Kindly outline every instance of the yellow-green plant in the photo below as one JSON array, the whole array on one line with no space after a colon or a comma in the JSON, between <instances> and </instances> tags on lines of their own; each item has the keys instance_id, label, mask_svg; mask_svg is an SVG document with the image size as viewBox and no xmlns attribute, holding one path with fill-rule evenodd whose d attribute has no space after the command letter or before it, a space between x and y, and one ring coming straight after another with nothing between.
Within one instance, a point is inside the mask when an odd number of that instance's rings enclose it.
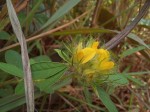
<instances>
[{"instance_id":1,"label":"yellow-green plant","mask_svg":"<svg viewBox=\"0 0 150 112\"><path fill-rule=\"evenodd\" d=\"M101 75L105 75L110 74L113 69L115 64L113 63L115 62L111 61L110 55L109 51L106 50L102 48L98 48L99 42L97 41L93 41L95 42L90 42L89 45L88 45L83 46L83 44L81 41L74 50L72 56L73 67L77 69L74 69L79 73L77 74L81 74L81 76L85 77L88 81L92 80Z\"/></svg>"},{"instance_id":2,"label":"yellow-green plant","mask_svg":"<svg viewBox=\"0 0 150 112\"><path fill-rule=\"evenodd\" d=\"M73 40L72 44L68 45L64 44L66 48L67 49L63 51L63 50L56 49L56 50L60 57L62 57L67 63L70 69L69 70L68 74L73 76L72 77L73 81L78 81L75 83L78 83L85 88L92 87L95 92L101 100L106 107L107 107L109 111L117 112L117 110L115 106L112 101L111 101L109 96L105 90L110 83L111 86L111 82L115 81L116 80L120 80L121 77L118 78L118 76L115 71L116 71L116 66L115 62L112 57L110 51L107 50L99 46L100 44L99 45L100 42L93 39L89 39L88 41L84 40L80 41ZM103 85L104 83L105 87L103 89ZM109 105L108 103L109 101Z\"/></svg>"},{"instance_id":3,"label":"yellow-green plant","mask_svg":"<svg viewBox=\"0 0 150 112\"><path fill-rule=\"evenodd\" d=\"M97 79L103 80L115 71L115 63L112 58L111 53L107 50L103 48L100 48L99 43L99 42L92 39L93 40L86 41L82 41L72 44L72 46L70 46L70 49L67 45L68 50L70 51L69 54L62 51L60 53L60 50L56 50L63 59L69 63L70 63L70 67L74 75L77 79L82 80L82 79L87 82L93 82L97 81Z\"/></svg>"}]
</instances>

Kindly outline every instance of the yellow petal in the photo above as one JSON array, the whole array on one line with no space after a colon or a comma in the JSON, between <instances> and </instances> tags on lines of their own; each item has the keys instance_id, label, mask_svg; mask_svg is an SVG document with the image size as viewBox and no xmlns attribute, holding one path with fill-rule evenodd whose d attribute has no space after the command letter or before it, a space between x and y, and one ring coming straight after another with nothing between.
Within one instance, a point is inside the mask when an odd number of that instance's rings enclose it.
<instances>
[{"instance_id":1,"label":"yellow petal","mask_svg":"<svg viewBox=\"0 0 150 112\"><path fill-rule=\"evenodd\" d=\"M110 57L110 56L109 52L107 50L103 49L99 49L97 50L98 58L99 61L105 61L103 60L108 61Z\"/></svg>"},{"instance_id":2,"label":"yellow petal","mask_svg":"<svg viewBox=\"0 0 150 112\"><path fill-rule=\"evenodd\" d=\"M99 70L109 70L113 68L114 66L114 62L110 61L108 62L102 61L104 62L100 63L99 68Z\"/></svg>"},{"instance_id":3,"label":"yellow petal","mask_svg":"<svg viewBox=\"0 0 150 112\"><path fill-rule=\"evenodd\" d=\"M97 48L99 44L99 42L94 42L92 45L93 50L94 49L98 49Z\"/></svg>"},{"instance_id":4,"label":"yellow petal","mask_svg":"<svg viewBox=\"0 0 150 112\"><path fill-rule=\"evenodd\" d=\"M91 48L85 48L81 50L78 50L76 54L74 56L74 62L78 62L82 64L83 64L89 61L95 56L96 52L96 50Z\"/></svg>"},{"instance_id":5,"label":"yellow petal","mask_svg":"<svg viewBox=\"0 0 150 112\"><path fill-rule=\"evenodd\" d=\"M95 56L96 52L96 50L91 48L84 48L86 49L82 49L82 51L84 54L84 56L82 60L82 64L83 64L89 61Z\"/></svg>"},{"instance_id":6,"label":"yellow petal","mask_svg":"<svg viewBox=\"0 0 150 112\"><path fill-rule=\"evenodd\" d=\"M77 60L80 61L83 59L84 55L83 51L79 51L77 54Z\"/></svg>"},{"instance_id":7,"label":"yellow petal","mask_svg":"<svg viewBox=\"0 0 150 112\"><path fill-rule=\"evenodd\" d=\"M76 51L78 52L74 54L73 58L73 62L76 63L81 62L82 58L83 60L84 54L80 49L79 51Z\"/></svg>"}]
</instances>

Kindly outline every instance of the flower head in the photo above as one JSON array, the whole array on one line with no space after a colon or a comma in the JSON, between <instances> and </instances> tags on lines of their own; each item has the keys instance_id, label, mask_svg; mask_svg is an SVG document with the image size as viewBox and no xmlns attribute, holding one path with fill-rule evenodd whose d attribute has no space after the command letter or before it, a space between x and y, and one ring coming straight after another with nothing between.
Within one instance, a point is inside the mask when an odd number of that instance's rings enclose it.
<instances>
[{"instance_id":1,"label":"flower head","mask_svg":"<svg viewBox=\"0 0 150 112\"><path fill-rule=\"evenodd\" d=\"M73 65L76 66L77 69L81 69L80 70L84 76L86 76L90 78L92 78L98 75L105 74L109 74L113 69L115 65L113 61L111 61L110 54L108 50L100 48L100 49L98 48L99 44L100 43L96 41L96 42L91 43L91 44L84 47L83 47L82 43L79 44L75 50L74 49L72 60L73 58Z\"/></svg>"},{"instance_id":2,"label":"flower head","mask_svg":"<svg viewBox=\"0 0 150 112\"><path fill-rule=\"evenodd\" d=\"M73 59L74 62L84 64L91 60L94 56L95 56L98 44L98 42L94 42L90 48L89 46L85 48L84 49L81 42L77 47L77 51L76 49Z\"/></svg>"}]
</instances>

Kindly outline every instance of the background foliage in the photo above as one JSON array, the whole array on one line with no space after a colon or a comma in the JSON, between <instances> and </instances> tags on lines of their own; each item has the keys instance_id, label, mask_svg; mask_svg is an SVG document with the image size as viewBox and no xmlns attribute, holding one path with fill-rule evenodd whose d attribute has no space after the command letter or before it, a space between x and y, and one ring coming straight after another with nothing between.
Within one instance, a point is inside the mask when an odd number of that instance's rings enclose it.
<instances>
[{"instance_id":1,"label":"background foliage","mask_svg":"<svg viewBox=\"0 0 150 112\"><path fill-rule=\"evenodd\" d=\"M130 24L140 10L146 0L100 0L101 4L93 0L35 0L27 1L29 0L12 0L28 44L28 53L29 53L33 79L35 86L35 109L40 112L46 111L50 112L57 111L67 112L82 111L88 112L93 111L129 111L145 112L150 110L150 88L149 89L150 82L149 78L150 72L150 40L149 36L150 22L149 17L150 19L149 10L147 13L141 20L131 33L118 45L112 49L112 53L116 59L116 63L118 63L118 74L108 77L109 85L102 85L103 89L96 86L93 91L91 87L82 86L77 84L76 80L72 80L70 75L66 75L68 71L68 67L60 57L64 56L61 51L57 50L58 55L54 49L60 49L64 50L64 46L62 45L62 41L67 43L69 39L72 41L76 38L80 38L85 39L89 37L98 38L101 44L105 44L107 42L117 34L121 32L126 26ZM12 29L8 15L5 0L0 0L0 7L0 62L0 109L2 112L9 111L15 112L16 111L26 111L25 102L22 65L20 48L17 43L17 39ZM95 15L95 7L99 7L98 11Z\"/></svg>"}]
</instances>

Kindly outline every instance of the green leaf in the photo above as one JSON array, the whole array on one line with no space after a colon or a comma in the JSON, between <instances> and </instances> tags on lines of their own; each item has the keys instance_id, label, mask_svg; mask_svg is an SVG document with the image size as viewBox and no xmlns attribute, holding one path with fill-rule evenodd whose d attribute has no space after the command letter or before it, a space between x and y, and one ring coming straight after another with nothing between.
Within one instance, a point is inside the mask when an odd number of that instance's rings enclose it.
<instances>
[{"instance_id":1,"label":"green leaf","mask_svg":"<svg viewBox=\"0 0 150 112\"><path fill-rule=\"evenodd\" d=\"M58 80L59 82L59 80L64 74L64 72L68 69L66 68L64 69L62 71L62 68L60 72L58 72L54 75L47 79L39 80L36 84L37 87L40 88L41 91L45 91L46 93L47 89L51 89L52 88L48 88L57 82Z\"/></svg>"},{"instance_id":2,"label":"green leaf","mask_svg":"<svg viewBox=\"0 0 150 112\"><path fill-rule=\"evenodd\" d=\"M55 75L61 71L67 68L67 66L65 64L53 62L39 62L41 63L36 63L31 65L33 79L35 80L40 79L44 79L52 76Z\"/></svg>"},{"instance_id":3,"label":"green leaf","mask_svg":"<svg viewBox=\"0 0 150 112\"><path fill-rule=\"evenodd\" d=\"M18 52L11 50L7 50L9 51L6 51L5 55L5 59L8 64L10 64L14 65L19 68L22 69L22 61L21 56Z\"/></svg>"},{"instance_id":4,"label":"green leaf","mask_svg":"<svg viewBox=\"0 0 150 112\"><path fill-rule=\"evenodd\" d=\"M114 75L109 75L108 79L107 79L112 85L117 86L125 85L129 83L126 77L125 77L121 74L116 74Z\"/></svg>"},{"instance_id":5,"label":"green leaf","mask_svg":"<svg viewBox=\"0 0 150 112\"><path fill-rule=\"evenodd\" d=\"M6 32L4 31L0 31L0 40L9 40L11 36Z\"/></svg>"},{"instance_id":6,"label":"green leaf","mask_svg":"<svg viewBox=\"0 0 150 112\"><path fill-rule=\"evenodd\" d=\"M9 22L9 18L3 18L5 19L1 19L0 30L0 31L4 29L7 25L8 23L9 25L10 20Z\"/></svg>"},{"instance_id":7,"label":"green leaf","mask_svg":"<svg viewBox=\"0 0 150 112\"><path fill-rule=\"evenodd\" d=\"M12 74L10 75L16 76L22 78L23 77L23 73L22 70L21 70L15 66L10 64L0 62L0 69L6 72L7 73Z\"/></svg>"},{"instance_id":8,"label":"green leaf","mask_svg":"<svg viewBox=\"0 0 150 112\"><path fill-rule=\"evenodd\" d=\"M13 94L14 90L12 86L8 85L7 85L1 89L0 90L0 97L6 97Z\"/></svg>"},{"instance_id":9,"label":"green leaf","mask_svg":"<svg viewBox=\"0 0 150 112\"><path fill-rule=\"evenodd\" d=\"M44 23L46 23L49 18L47 15L40 13L41 14L36 14L35 17L35 21L33 22L35 22L37 27L41 28L42 27Z\"/></svg>"},{"instance_id":10,"label":"green leaf","mask_svg":"<svg viewBox=\"0 0 150 112\"><path fill-rule=\"evenodd\" d=\"M82 28L82 29L70 29L70 30L63 30L63 31L58 31L58 32L55 32L51 34L55 36L56 35L57 36L57 35L61 35L62 36L62 35L76 35L76 34L94 34L94 33L114 33L114 31L113 30L108 30L108 29L100 29L100 28ZM116 33L116 32L115 32ZM103 38L103 37L102 38Z\"/></svg>"},{"instance_id":11,"label":"green leaf","mask_svg":"<svg viewBox=\"0 0 150 112\"><path fill-rule=\"evenodd\" d=\"M18 13L18 18L20 22L20 23L24 23L23 22L27 16L26 17L26 12L21 11L21 12Z\"/></svg>"},{"instance_id":12,"label":"green leaf","mask_svg":"<svg viewBox=\"0 0 150 112\"><path fill-rule=\"evenodd\" d=\"M23 81L22 81L18 83L15 89L15 94L19 95L20 93L20 95L25 93L25 90Z\"/></svg>"},{"instance_id":13,"label":"green leaf","mask_svg":"<svg viewBox=\"0 0 150 112\"><path fill-rule=\"evenodd\" d=\"M25 19L22 23L23 26L26 22L28 25L29 25L33 19L35 13L43 1L44 0L37 0L35 6L33 6L32 10L31 10Z\"/></svg>"},{"instance_id":14,"label":"green leaf","mask_svg":"<svg viewBox=\"0 0 150 112\"><path fill-rule=\"evenodd\" d=\"M23 95L11 95L9 96L8 96L4 98L0 99L0 112L7 112L12 110L13 109L26 103L25 96ZM43 94L40 92L35 92L35 99L41 97Z\"/></svg>"},{"instance_id":15,"label":"green leaf","mask_svg":"<svg viewBox=\"0 0 150 112\"><path fill-rule=\"evenodd\" d=\"M91 95L92 97L90 90L89 92L89 88L86 86L84 86L84 90L83 88L85 97L87 103L92 105L92 98Z\"/></svg>"},{"instance_id":16,"label":"green leaf","mask_svg":"<svg viewBox=\"0 0 150 112\"><path fill-rule=\"evenodd\" d=\"M66 3L55 12L57 13L54 13L52 17L45 23L41 29L42 30L46 28L59 19L63 16L69 11L77 4L81 1L79 0L68 0L70 1L66 1L68 2Z\"/></svg>"},{"instance_id":17,"label":"green leaf","mask_svg":"<svg viewBox=\"0 0 150 112\"><path fill-rule=\"evenodd\" d=\"M116 107L115 104L111 101L110 96L106 93L104 89L98 86L95 87L97 88L95 88L97 92L99 97L102 102L106 107L109 111L110 112L118 112Z\"/></svg>"},{"instance_id":18,"label":"green leaf","mask_svg":"<svg viewBox=\"0 0 150 112\"><path fill-rule=\"evenodd\" d=\"M128 36L129 38L135 41L149 49L150 49L150 47L144 43L144 41L139 37L133 33L129 33Z\"/></svg>"},{"instance_id":19,"label":"green leaf","mask_svg":"<svg viewBox=\"0 0 150 112\"><path fill-rule=\"evenodd\" d=\"M127 75L123 75L126 77L134 83L139 85L140 86L144 86L143 82L142 82L138 79L131 77L133 76Z\"/></svg>"},{"instance_id":20,"label":"green leaf","mask_svg":"<svg viewBox=\"0 0 150 112\"><path fill-rule=\"evenodd\" d=\"M121 54L121 58L125 57L139 51L145 49L147 47L143 46L139 46L135 48L131 48L125 51Z\"/></svg>"},{"instance_id":21,"label":"green leaf","mask_svg":"<svg viewBox=\"0 0 150 112\"><path fill-rule=\"evenodd\" d=\"M24 96L20 95L11 95L6 97L5 97L1 99L0 100L0 108L1 112L5 112L10 110L24 103L23 102L25 103L25 97L23 101L22 102L22 100Z\"/></svg>"},{"instance_id":22,"label":"green leaf","mask_svg":"<svg viewBox=\"0 0 150 112\"><path fill-rule=\"evenodd\" d=\"M67 77L67 78L59 80L58 82L53 85L49 86L48 89L43 90L47 93L55 93L53 92L61 88L66 85L71 83L72 79L71 77Z\"/></svg>"},{"instance_id":23,"label":"green leaf","mask_svg":"<svg viewBox=\"0 0 150 112\"><path fill-rule=\"evenodd\" d=\"M51 61L49 57L46 55L42 55L32 58L35 62L42 62L47 61Z\"/></svg>"},{"instance_id":24,"label":"green leaf","mask_svg":"<svg viewBox=\"0 0 150 112\"><path fill-rule=\"evenodd\" d=\"M125 73L132 76L133 76L136 75L134 76L146 74L150 74L150 71L141 71L139 72L133 72Z\"/></svg>"},{"instance_id":25,"label":"green leaf","mask_svg":"<svg viewBox=\"0 0 150 112\"><path fill-rule=\"evenodd\" d=\"M69 63L69 56L68 58L67 54L65 54L62 50L56 49L55 50L61 58L65 61Z\"/></svg>"},{"instance_id":26,"label":"green leaf","mask_svg":"<svg viewBox=\"0 0 150 112\"><path fill-rule=\"evenodd\" d=\"M141 19L138 24L139 25L140 25L146 28L150 28L150 20L148 19Z\"/></svg>"}]
</instances>

